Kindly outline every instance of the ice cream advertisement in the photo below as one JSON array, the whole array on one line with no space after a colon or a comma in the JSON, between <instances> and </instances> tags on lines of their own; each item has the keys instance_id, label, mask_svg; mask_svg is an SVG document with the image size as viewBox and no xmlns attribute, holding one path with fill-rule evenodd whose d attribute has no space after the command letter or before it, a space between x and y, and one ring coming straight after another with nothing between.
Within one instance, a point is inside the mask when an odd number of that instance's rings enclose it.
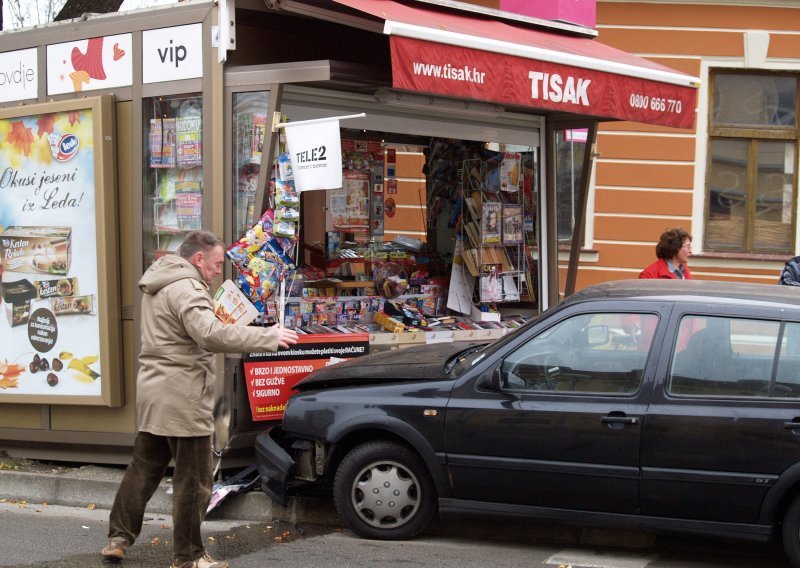
<instances>
[{"instance_id":1,"label":"ice cream advertisement","mask_svg":"<svg viewBox=\"0 0 800 568\"><path fill-rule=\"evenodd\" d=\"M44 395L50 398L100 396L102 388L101 327L98 311L98 230L96 217L95 136L93 108L0 118L0 401L11 401L15 396Z\"/></svg>"},{"instance_id":2,"label":"ice cream advertisement","mask_svg":"<svg viewBox=\"0 0 800 568\"><path fill-rule=\"evenodd\" d=\"M132 85L132 33L118 35L93 38L47 46L47 95L71 93Z\"/></svg>"}]
</instances>

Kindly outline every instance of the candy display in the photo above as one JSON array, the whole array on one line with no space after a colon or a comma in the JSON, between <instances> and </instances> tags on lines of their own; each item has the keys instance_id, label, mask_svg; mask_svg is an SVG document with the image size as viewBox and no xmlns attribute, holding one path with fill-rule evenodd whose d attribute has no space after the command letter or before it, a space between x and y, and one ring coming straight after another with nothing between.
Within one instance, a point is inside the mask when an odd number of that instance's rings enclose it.
<instances>
[{"instance_id":1,"label":"candy display","mask_svg":"<svg viewBox=\"0 0 800 568\"><path fill-rule=\"evenodd\" d=\"M275 208L267 209L258 221L227 249L226 254L240 273L235 279L235 284L260 313L269 317L270 306L269 301L276 297L280 289L280 282L295 272L296 267L293 258L296 247L297 228L300 217L299 198L294 190L290 163L287 155L283 155L279 158L277 167L278 177L271 185L274 191Z\"/></svg>"}]
</instances>

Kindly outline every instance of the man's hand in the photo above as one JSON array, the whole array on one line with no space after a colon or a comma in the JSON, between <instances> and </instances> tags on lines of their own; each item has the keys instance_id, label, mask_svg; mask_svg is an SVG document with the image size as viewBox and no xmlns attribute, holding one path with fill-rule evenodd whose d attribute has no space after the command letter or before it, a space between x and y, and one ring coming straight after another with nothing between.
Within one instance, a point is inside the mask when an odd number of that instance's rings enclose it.
<instances>
[{"instance_id":1,"label":"man's hand","mask_svg":"<svg viewBox=\"0 0 800 568\"><path fill-rule=\"evenodd\" d=\"M298 335L293 329L289 329L281 327L276 327L276 331L278 336L278 340L279 346L283 348L287 348L291 345L297 344L298 339Z\"/></svg>"}]
</instances>

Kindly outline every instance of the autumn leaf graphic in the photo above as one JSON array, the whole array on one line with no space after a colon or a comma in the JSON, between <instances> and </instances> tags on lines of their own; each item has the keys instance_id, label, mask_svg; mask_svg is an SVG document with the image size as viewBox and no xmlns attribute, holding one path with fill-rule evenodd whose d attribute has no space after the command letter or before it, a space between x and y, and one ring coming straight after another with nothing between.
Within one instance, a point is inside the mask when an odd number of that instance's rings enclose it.
<instances>
[{"instance_id":1,"label":"autumn leaf graphic","mask_svg":"<svg viewBox=\"0 0 800 568\"><path fill-rule=\"evenodd\" d=\"M24 367L20 365L6 362L8 361L2 360L4 361L0 361L0 388L4 389L11 388L18 388L18 377L24 371Z\"/></svg>"},{"instance_id":2,"label":"autumn leaf graphic","mask_svg":"<svg viewBox=\"0 0 800 568\"><path fill-rule=\"evenodd\" d=\"M12 128L11 132L7 136L8 143L15 147L17 151L22 153L26 156L29 156L31 151L31 144L33 143L34 139L31 129L26 127L22 121L11 122Z\"/></svg>"},{"instance_id":3,"label":"autumn leaf graphic","mask_svg":"<svg viewBox=\"0 0 800 568\"><path fill-rule=\"evenodd\" d=\"M51 114L45 114L40 116L37 122L38 129L37 134L40 139L44 135L54 132L55 115Z\"/></svg>"}]
</instances>

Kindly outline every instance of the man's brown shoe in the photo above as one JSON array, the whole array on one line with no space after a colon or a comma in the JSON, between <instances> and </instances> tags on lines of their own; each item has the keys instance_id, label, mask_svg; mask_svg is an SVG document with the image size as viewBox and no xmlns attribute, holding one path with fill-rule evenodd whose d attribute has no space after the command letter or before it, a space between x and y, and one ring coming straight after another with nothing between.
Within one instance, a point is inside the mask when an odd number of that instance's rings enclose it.
<instances>
[{"instance_id":1,"label":"man's brown shoe","mask_svg":"<svg viewBox=\"0 0 800 568\"><path fill-rule=\"evenodd\" d=\"M107 545L102 549L101 553L104 557L111 558L122 559L126 556L126 551L129 546L128 541L123 537L113 537L108 540Z\"/></svg>"}]
</instances>

